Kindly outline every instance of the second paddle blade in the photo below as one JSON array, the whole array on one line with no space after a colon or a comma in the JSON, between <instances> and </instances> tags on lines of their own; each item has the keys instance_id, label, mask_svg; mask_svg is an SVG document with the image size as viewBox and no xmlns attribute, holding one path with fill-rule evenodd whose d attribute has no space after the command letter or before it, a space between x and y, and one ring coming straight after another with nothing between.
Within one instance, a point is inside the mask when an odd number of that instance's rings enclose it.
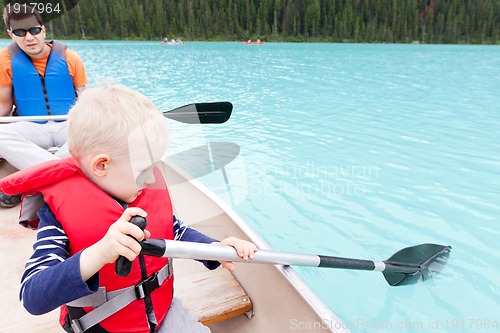
<instances>
[{"instance_id":1,"label":"second paddle blade","mask_svg":"<svg viewBox=\"0 0 500 333\"><path fill-rule=\"evenodd\" d=\"M210 103L197 103L188 105L169 111L163 113L165 117L188 124L220 124L226 122L230 117L232 112L233 106L230 102L212 102Z\"/></svg>"}]
</instances>

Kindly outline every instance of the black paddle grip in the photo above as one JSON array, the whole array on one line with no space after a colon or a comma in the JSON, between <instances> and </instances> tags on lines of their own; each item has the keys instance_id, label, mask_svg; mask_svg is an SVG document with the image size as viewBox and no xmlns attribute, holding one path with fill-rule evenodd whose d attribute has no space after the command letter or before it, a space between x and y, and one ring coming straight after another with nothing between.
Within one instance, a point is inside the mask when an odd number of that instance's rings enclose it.
<instances>
[{"instance_id":1,"label":"black paddle grip","mask_svg":"<svg viewBox=\"0 0 500 333\"><path fill-rule=\"evenodd\" d=\"M126 277L131 271L132 266L132 262L125 257L120 255L115 264L115 272L118 276L122 277ZM146 218L145 218L141 216L135 216L129 221L132 223L136 225L143 230L146 228L147 222Z\"/></svg>"}]
</instances>

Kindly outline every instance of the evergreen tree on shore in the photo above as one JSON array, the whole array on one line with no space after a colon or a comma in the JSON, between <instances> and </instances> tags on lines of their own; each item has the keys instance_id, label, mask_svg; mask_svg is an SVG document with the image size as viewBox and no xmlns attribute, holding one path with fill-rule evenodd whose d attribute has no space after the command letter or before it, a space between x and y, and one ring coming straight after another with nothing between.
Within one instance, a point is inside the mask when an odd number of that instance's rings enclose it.
<instances>
[{"instance_id":1,"label":"evergreen tree on shore","mask_svg":"<svg viewBox=\"0 0 500 333\"><path fill-rule=\"evenodd\" d=\"M500 35L500 0L80 0L77 6L68 13L54 20L48 27L55 38L94 39L117 39L158 40L164 37L192 40L237 41L259 38L268 41L311 42L433 43L499 44Z\"/></svg>"}]
</instances>

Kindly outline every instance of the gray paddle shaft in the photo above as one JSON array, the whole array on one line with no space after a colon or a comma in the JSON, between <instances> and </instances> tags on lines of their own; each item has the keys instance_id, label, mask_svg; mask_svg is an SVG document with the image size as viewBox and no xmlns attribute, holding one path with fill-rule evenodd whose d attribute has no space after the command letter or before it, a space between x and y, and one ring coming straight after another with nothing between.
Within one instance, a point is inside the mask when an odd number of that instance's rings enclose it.
<instances>
[{"instance_id":1,"label":"gray paddle shaft","mask_svg":"<svg viewBox=\"0 0 500 333\"><path fill-rule=\"evenodd\" d=\"M384 271L387 268L384 262L317 255L293 253L268 250L260 250L255 253L252 260L245 260L238 256L234 247L217 244L207 244L159 239L149 239L141 242L142 249L141 253L152 256L191 259L204 260L211 260L269 264L276 264L315 267L323 267L347 269Z\"/></svg>"},{"instance_id":2,"label":"gray paddle shaft","mask_svg":"<svg viewBox=\"0 0 500 333\"><path fill-rule=\"evenodd\" d=\"M238 255L233 247L219 244L207 244L167 240L161 239L149 239L140 243L144 249L141 252L142 254L165 257L190 259L205 260L218 260L238 262L245 262L267 264L275 264L318 267L320 263L320 257L315 255L288 253L268 250L260 250L255 253L253 259L245 261Z\"/></svg>"}]
</instances>

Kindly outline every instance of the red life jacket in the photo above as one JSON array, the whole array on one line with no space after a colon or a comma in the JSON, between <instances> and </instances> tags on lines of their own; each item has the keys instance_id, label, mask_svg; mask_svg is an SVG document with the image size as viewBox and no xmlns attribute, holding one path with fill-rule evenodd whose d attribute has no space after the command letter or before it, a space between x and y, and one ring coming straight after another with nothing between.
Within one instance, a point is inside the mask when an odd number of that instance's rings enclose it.
<instances>
[{"instance_id":1,"label":"red life jacket","mask_svg":"<svg viewBox=\"0 0 500 333\"><path fill-rule=\"evenodd\" d=\"M122 214L124 209L116 200L103 191L86 177L71 158L61 160L49 161L21 171L2 179L0 188L11 193L35 194L42 193L46 202L62 226L69 239L69 252L70 256L99 241L106 233L108 229ZM134 202L130 203L128 207L140 207L148 213L148 223L147 228L151 233L152 238L174 239L173 228L173 214L169 193L160 169L154 168L155 183L148 186ZM109 332L150 332L146 315L146 308L144 300L135 300L123 309L98 324ZM126 277L118 277L114 271L114 264L107 264L99 272L100 286L104 286L108 292L135 285L142 281L140 263L135 259L130 274ZM153 308L159 324L164 320L173 297L173 275L151 293ZM148 256L144 256L148 278L167 264L167 259ZM64 323L67 311L64 305L61 310L60 324ZM85 308L86 313L93 308Z\"/></svg>"}]
</instances>

